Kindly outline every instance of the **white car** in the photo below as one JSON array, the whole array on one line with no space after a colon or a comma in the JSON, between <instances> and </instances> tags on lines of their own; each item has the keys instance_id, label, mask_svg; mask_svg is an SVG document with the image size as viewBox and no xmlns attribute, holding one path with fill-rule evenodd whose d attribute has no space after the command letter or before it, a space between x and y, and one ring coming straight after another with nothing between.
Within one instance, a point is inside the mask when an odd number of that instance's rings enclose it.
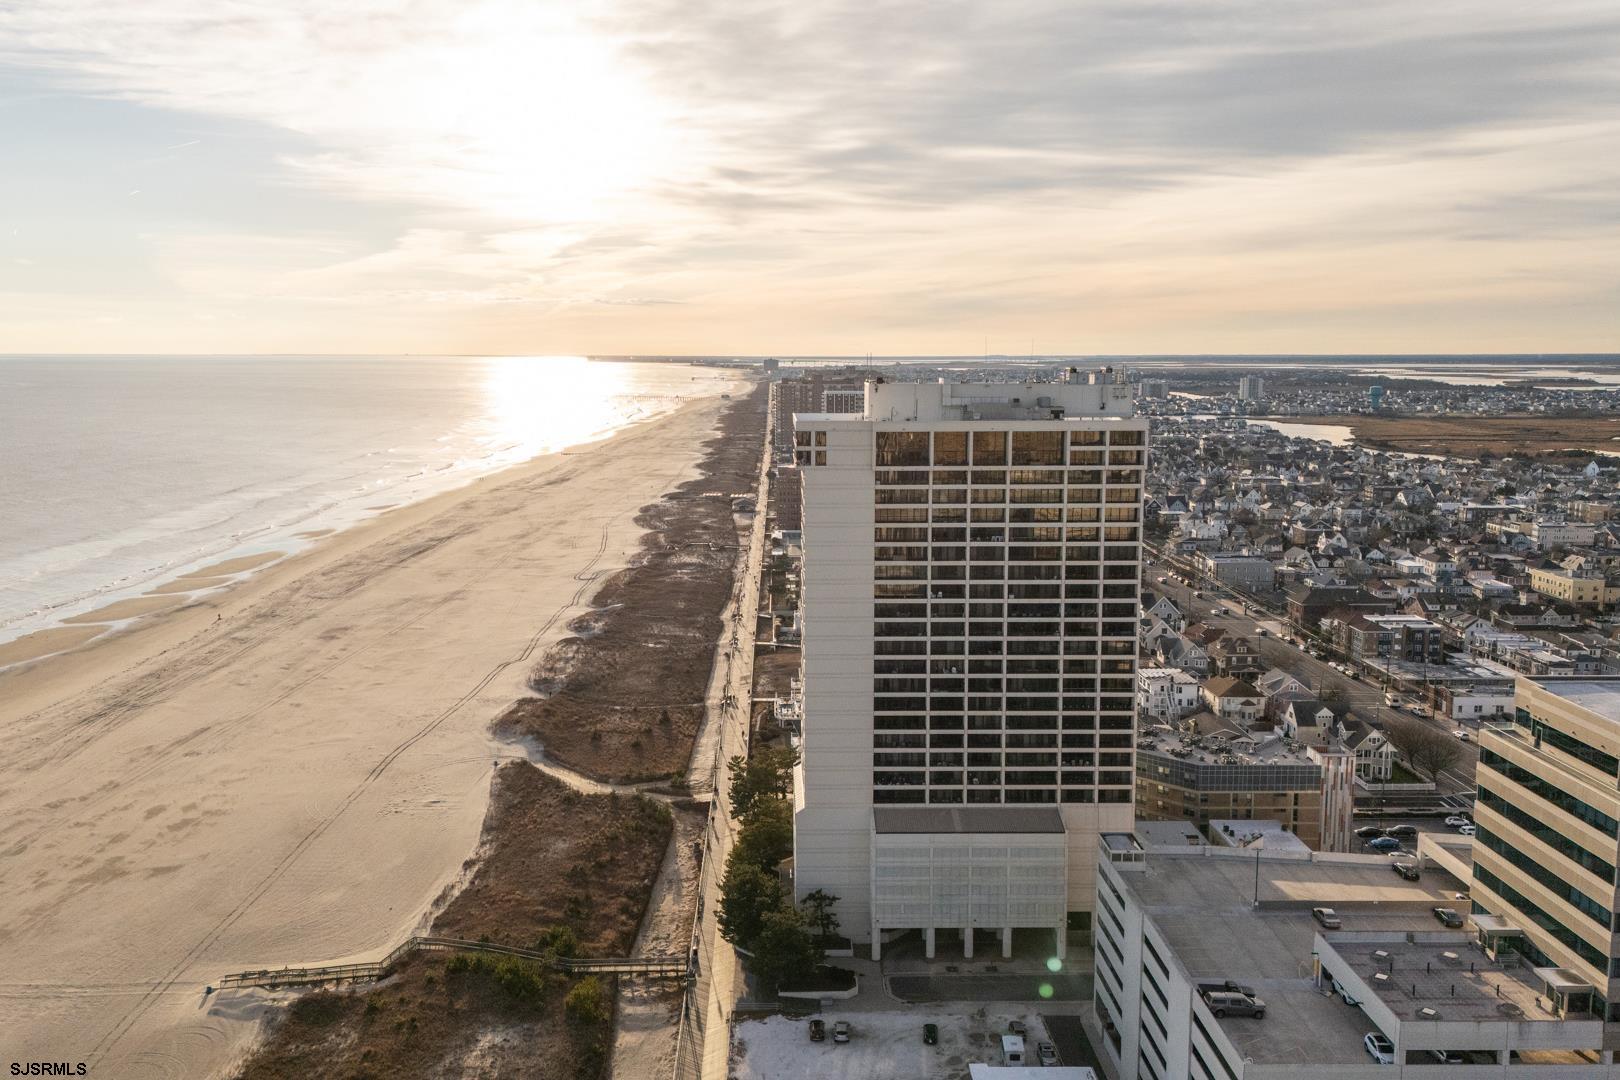
<instances>
[{"instance_id":1,"label":"white car","mask_svg":"<svg viewBox=\"0 0 1620 1080\"><path fill-rule=\"evenodd\" d=\"M1476 833L1476 826L1472 824L1465 824L1458 828L1459 834L1465 836L1474 836Z\"/></svg>"},{"instance_id":2,"label":"white car","mask_svg":"<svg viewBox=\"0 0 1620 1080\"><path fill-rule=\"evenodd\" d=\"M1457 729L1452 732L1453 736L1462 741L1469 741L1470 737L1470 733L1463 729Z\"/></svg>"},{"instance_id":3,"label":"white car","mask_svg":"<svg viewBox=\"0 0 1620 1080\"><path fill-rule=\"evenodd\" d=\"M1379 1032L1372 1032L1365 1035L1364 1040L1364 1046L1371 1057L1380 1065L1394 1064L1395 1047L1391 1040Z\"/></svg>"},{"instance_id":4,"label":"white car","mask_svg":"<svg viewBox=\"0 0 1620 1080\"><path fill-rule=\"evenodd\" d=\"M1456 828L1471 824L1471 821L1466 817L1459 815L1450 815L1444 819L1444 824L1449 827Z\"/></svg>"}]
</instances>

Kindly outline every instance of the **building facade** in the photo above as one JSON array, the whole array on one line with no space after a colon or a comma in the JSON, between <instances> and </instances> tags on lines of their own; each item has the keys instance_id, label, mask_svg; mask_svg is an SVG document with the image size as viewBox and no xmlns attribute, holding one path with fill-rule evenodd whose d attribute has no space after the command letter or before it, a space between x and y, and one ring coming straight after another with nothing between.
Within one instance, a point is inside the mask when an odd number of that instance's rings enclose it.
<instances>
[{"instance_id":1,"label":"building facade","mask_svg":"<svg viewBox=\"0 0 1620 1080\"><path fill-rule=\"evenodd\" d=\"M1195 557L1194 564L1203 574L1229 586L1249 592L1270 592L1275 586L1276 566L1272 561L1262 556L1233 552L1206 552Z\"/></svg>"},{"instance_id":2,"label":"building facade","mask_svg":"<svg viewBox=\"0 0 1620 1080\"><path fill-rule=\"evenodd\" d=\"M1508 948L1522 953L1533 966L1560 969L1578 976L1590 992L1590 1010L1610 1021L1620 1020L1620 951L1616 941L1616 869L1620 861L1620 678L1520 678L1516 684L1514 722L1481 730L1475 819L1473 911L1497 919Z\"/></svg>"},{"instance_id":3,"label":"building facade","mask_svg":"<svg viewBox=\"0 0 1620 1080\"><path fill-rule=\"evenodd\" d=\"M1084 382L1048 384L867 383L861 414L797 414L794 453L803 476L803 735L795 794L794 888L798 897L819 888L838 896L843 931L858 942L904 929L960 929L914 895L917 883L873 875L879 843L875 811L893 807L971 808L971 829L939 844L972 850L997 831L995 816L1048 807L1064 829L1066 911L1090 913L1097 835L1132 821L1141 494L1147 422L1133 418L1131 387L1113 378ZM1011 928L1050 926L1044 908ZM975 881L932 879L931 888L977 888Z\"/></svg>"}]
</instances>

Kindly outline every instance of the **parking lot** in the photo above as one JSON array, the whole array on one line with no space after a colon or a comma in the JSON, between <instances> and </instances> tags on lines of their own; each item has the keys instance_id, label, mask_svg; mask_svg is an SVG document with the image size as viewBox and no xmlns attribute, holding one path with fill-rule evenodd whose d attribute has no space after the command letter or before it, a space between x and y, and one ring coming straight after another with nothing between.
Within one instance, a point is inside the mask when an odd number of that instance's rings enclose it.
<instances>
[{"instance_id":1,"label":"parking lot","mask_svg":"<svg viewBox=\"0 0 1620 1080\"><path fill-rule=\"evenodd\" d=\"M1400 853L1415 858L1419 836L1424 833L1436 833L1446 835L1458 835L1458 829L1445 824L1446 815L1430 817L1371 817L1358 815L1353 822L1357 830L1371 826L1387 830L1398 827L1416 829L1413 835L1400 835L1392 837L1400 842ZM1378 854L1376 850L1367 845L1367 840L1357 837L1357 852L1365 854Z\"/></svg>"},{"instance_id":2,"label":"parking lot","mask_svg":"<svg viewBox=\"0 0 1620 1080\"><path fill-rule=\"evenodd\" d=\"M1001 1036L1007 1033L1010 1020L1020 1020L1028 1026L1026 1045L1033 1065L1036 1043L1051 1041L1040 1015L987 1010L951 1011L910 1007L901 1011L852 1012L832 1009L821 1015L829 1030L825 1042L810 1041L808 1020L780 1016L741 1022L734 1029L729 1076L740 1080L962 1080L971 1062L1001 1063ZM852 1029L850 1042L841 1044L832 1041L832 1027L836 1020L848 1020ZM923 1025L932 1022L940 1028L938 1045L924 1044Z\"/></svg>"}]
</instances>

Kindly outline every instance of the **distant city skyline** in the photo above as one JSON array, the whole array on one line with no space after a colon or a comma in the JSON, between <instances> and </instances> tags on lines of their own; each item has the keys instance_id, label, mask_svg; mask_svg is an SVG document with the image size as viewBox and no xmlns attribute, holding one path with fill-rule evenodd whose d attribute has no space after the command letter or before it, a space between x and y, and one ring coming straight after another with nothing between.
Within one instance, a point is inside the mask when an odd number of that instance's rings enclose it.
<instances>
[{"instance_id":1,"label":"distant city skyline","mask_svg":"<svg viewBox=\"0 0 1620 1080\"><path fill-rule=\"evenodd\" d=\"M829 4L699 8L656 0L535 5L509 0L198 8L168 0L113 7L84 0L44 0L0 13L0 195L0 352L202 352L790 355L1529 353L1613 352L1620 343L1620 69L1620 8L1593 2L1269 5L1256 2L950 3L911 7Z\"/></svg>"}]
</instances>

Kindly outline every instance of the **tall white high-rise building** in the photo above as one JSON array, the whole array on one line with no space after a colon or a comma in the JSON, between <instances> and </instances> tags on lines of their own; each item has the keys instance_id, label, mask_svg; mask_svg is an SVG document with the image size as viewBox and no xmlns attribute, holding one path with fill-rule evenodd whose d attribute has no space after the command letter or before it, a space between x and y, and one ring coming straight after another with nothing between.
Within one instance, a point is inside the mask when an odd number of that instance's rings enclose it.
<instances>
[{"instance_id":1,"label":"tall white high-rise building","mask_svg":"<svg viewBox=\"0 0 1620 1080\"><path fill-rule=\"evenodd\" d=\"M1266 396L1266 389L1265 380L1262 376L1254 375L1240 377L1238 392L1239 400L1253 402L1263 401Z\"/></svg>"},{"instance_id":2,"label":"tall white high-rise building","mask_svg":"<svg viewBox=\"0 0 1620 1080\"><path fill-rule=\"evenodd\" d=\"M1112 375L1084 383L1073 374L1067 382L1046 384L867 383L861 414L795 414L796 459L803 473L803 742L796 787L794 882L798 898L819 889L836 895L843 933L875 948L893 931L922 930L930 956L940 930L973 949L973 930L1000 932L1004 950L1016 928L1056 931L1059 951L1070 912L1091 912L1098 834L1128 829L1133 822L1135 676L1146 421L1134 418L1130 385Z\"/></svg>"}]
</instances>

